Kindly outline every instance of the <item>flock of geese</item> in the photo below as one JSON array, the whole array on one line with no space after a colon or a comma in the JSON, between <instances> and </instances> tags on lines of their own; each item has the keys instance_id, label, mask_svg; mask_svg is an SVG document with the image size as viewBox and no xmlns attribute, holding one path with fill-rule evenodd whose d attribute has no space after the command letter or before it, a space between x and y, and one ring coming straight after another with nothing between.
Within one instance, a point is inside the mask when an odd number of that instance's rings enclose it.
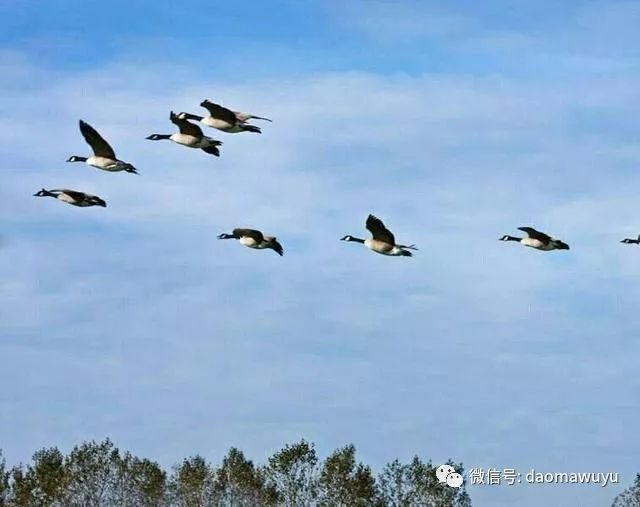
<instances>
[{"instance_id":1,"label":"flock of geese","mask_svg":"<svg viewBox=\"0 0 640 507\"><path fill-rule=\"evenodd\" d=\"M153 141L168 140L189 148L199 149L219 158L222 142L204 135L202 130L194 121L227 133L251 132L260 134L262 130L258 127L247 122L252 119L273 121L267 118L229 109L205 99L199 104L209 112L206 117L184 112L176 114L171 110L169 119L178 128L178 132L171 134L152 134L145 138ZM118 159L113 149L105 139L89 124L80 119L79 124L80 132L93 151L93 155L88 157L73 155L66 162L84 162L93 167L110 172L126 172L138 175L137 169L130 163ZM407 245L397 244L394 235L379 218L370 214L365 223L366 228L371 234L371 238L363 239L346 234L341 241L360 243L374 252L389 256L402 256L411 257L417 248L413 244ZM266 236L259 230L244 228L235 228L232 232L219 234L217 239L236 239L244 246L255 249L271 249L282 257L284 249L274 236ZM525 238L508 235L501 236L500 241L518 242L524 246L544 251L561 250L569 250L569 245L531 227L520 227L519 230L525 233ZM64 189L55 189L47 190L43 188L33 195L37 197L50 197L78 207L107 206L106 202L100 197L76 190ZM620 243L640 245L640 234L636 239L626 238Z\"/></svg>"}]
</instances>

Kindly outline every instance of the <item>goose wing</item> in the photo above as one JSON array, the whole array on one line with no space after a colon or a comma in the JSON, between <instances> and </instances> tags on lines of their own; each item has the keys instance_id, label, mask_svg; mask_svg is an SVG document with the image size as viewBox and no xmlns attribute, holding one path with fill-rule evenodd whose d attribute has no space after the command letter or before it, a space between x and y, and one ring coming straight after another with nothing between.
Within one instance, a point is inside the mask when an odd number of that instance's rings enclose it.
<instances>
[{"instance_id":1,"label":"goose wing","mask_svg":"<svg viewBox=\"0 0 640 507\"><path fill-rule=\"evenodd\" d=\"M264 239L263 233L257 230L237 228L233 230L233 235L238 238L243 237L248 237L253 239L257 243L261 243Z\"/></svg>"},{"instance_id":2,"label":"goose wing","mask_svg":"<svg viewBox=\"0 0 640 507\"><path fill-rule=\"evenodd\" d=\"M366 228L372 233L373 239L381 241L387 243L391 245L395 245L395 239L393 233L386 228L384 224L380 219L375 216L370 214L367 219L366 224Z\"/></svg>"},{"instance_id":3,"label":"goose wing","mask_svg":"<svg viewBox=\"0 0 640 507\"><path fill-rule=\"evenodd\" d=\"M183 134L201 138L203 137L203 133L199 126L189 122L188 120L181 118L172 111L170 113L170 118L171 122L175 124L179 129L180 133Z\"/></svg>"},{"instance_id":4,"label":"goose wing","mask_svg":"<svg viewBox=\"0 0 640 507\"><path fill-rule=\"evenodd\" d=\"M91 147L95 156L116 160L116 156L114 151L110 145L105 140L92 126L80 119L79 124L80 130L85 140Z\"/></svg>"},{"instance_id":5,"label":"goose wing","mask_svg":"<svg viewBox=\"0 0 640 507\"><path fill-rule=\"evenodd\" d=\"M202 107L207 109L212 117L226 122L233 125L238 121L234 112L218 104L205 100L199 105Z\"/></svg>"},{"instance_id":6,"label":"goose wing","mask_svg":"<svg viewBox=\"0 0 640 507\"><path fill-rule=\"evenodd\" d=\"M65 194L72 198L74 201L79 202L83 201L83 200L89 195L83 192L67 189L52 189L51 192L58 192L62 194Z\"/></svg>"},{"instance_id":7,"label":"goose wing","mask_svg":"<svg viewBox=\"0 0 640 507\"><path fill-rule=\"evenodd\" d=\"M548 245L552 238L548 235L537 230L531 227L520 227L517 229L526 233L529 238L538 240L547 245Z\"/></svg>"},{"instance_id":8,"label":"goose wing","mask_svg":"<svg viewBox=\"0 0 640 507\"><path fill-rule=\"evenodd\" d=\"M283 256L283 250L284 252L282 245L278 242L276 237L265 237L265 238L269 243L270 244L272 249L277 252L280 256Z\"/></svg>"}]
</instances>

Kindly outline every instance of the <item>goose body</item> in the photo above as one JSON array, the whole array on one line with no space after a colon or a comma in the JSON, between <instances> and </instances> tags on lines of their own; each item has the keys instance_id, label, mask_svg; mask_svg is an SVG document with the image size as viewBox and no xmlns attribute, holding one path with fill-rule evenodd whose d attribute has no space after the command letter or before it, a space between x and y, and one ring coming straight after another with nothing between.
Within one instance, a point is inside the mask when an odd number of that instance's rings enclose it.
<instances>
[{"instance_id":1,"label":"goose body","mask_svg":"<svg viewBox=\"0 0 640 507\"><path fill-rule=\"evenodd\" d=\"M637 239L626 238L621 241L621 243L628 244L635 244L640 245L640 235L638 235Z\"/></svg>"},{"instance_id":2,"label":"goose body","mask_svg":"<svg viewBox=\"0 0 640 507\"><path fill-rule=\"evenodd\" d=\"M178 128L180 132L169 135L167 134L152 134L145 139L157 141L158 140L169 140L186 147L197 149L201 149L207 153L216 156L220 155L218 147L224 143L206 136L205 137L199 126L189 122L184 115L176 115L172 110L170 113L170 119Z\"/></svg>"},{"instance_id":3,"label":"goose body","mask_svg":"<svg viewBox=\"0 0 640 507\"><path fill-rule=\"evenodd\" d=\"M563 242L537 230L531 227L520 227L517 229L524 232L528 235L523 238L505 235L500 238L501 241L511 241L518 242L525 246L539 250L545 251L560 250L568 250L570 249L569 245Z\"/></svg>"},{"instance_id":4,"label":"goose body","mask_svg":"<svg viewBox=\"0 0 640 507\"><path fill-rule=\"evenodd\" d=\"M33 195L37 197L52 197L63 202L79 207L84 207L97 206L106 207L106 202L102 199L100 197L82 192L66 189L57 189L47 190L43 188Z\"/></svg>"},{"instance_id":5,"label":"goose body","mask_svg":"<svg viewBox=\"0 0 640 507\"><path fill-rule=\"evenodd\" d=\"M256 249L272 249L281 256L283 255L283 246L278 242L276 237L263 235L261 231L250 229L235 228L231 234L225 233L218 235L218 239L236 239L243 245L249 248Z\"/></svg>"},{"instance_id":6,"label":"goose body","mask_svg":"<svg viewBox=\"0 0 640 507\"><path fill-rule=\"evenodd\" d=\"M349 242L355 242L360 243L372 251L383 255L392 256L405 256L410 257L414 254L409 250L418 250L414 245L397 245L393 233L385 227L384 223L378 218L370 214L366 221L366 228L372 233L372 238L365 239L361 239L348 235L344 236L341 240Z\"/></svg>"},{"instance_id":7,"label":"goose body","mask_svg":"<svg viewBox=\"0 0 640 507\"><path fill-rule=\"evenodd\" d=\"M93 167L110 172L118 172L122 171L137 174L136 168L129 163L122 161L117 158L113 149L101 135L90 125L82 120L79 120L79 128L85 140L93 150L94 154L88 157L73 155L66 162L84 162Z\"/></svg>"},{"instance_id":8,"label":"goose body","mask_svg":"<svg viewBox=\"0 0 640 507\"><path fill-rule=\"evenodd\" d=\"M200 105L208 111L209 115L204 117L184 112L179 113L179 117L185 119L198 121L208 126L222 131L228 133L248 132L261 133L261 129L255 125L251 125L246 122L250 119L258 119L270 121L270 119L240 112L234 111L205 99Z\"/></svg>"}]
</instances>

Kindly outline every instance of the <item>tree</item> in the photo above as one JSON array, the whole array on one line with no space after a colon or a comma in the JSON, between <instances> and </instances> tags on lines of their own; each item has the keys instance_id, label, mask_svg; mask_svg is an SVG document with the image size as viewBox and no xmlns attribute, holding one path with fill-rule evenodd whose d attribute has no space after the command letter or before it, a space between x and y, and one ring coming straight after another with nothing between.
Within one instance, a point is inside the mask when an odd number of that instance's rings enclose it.
<instances>
[{"instance_id":1,"label":"tree","mask_svg":"<svg viewBox=\"0 0 640 507\"><path fill-rule=\"evenodd\" d=\"M115 467L115 481L110 497L117 506L153 507L161 505L166 493L166 475L156 463L146 459L140 459L127 452L122 457L113 463Z\"/></svg>"},{"instance_id":2,"label":"tree","mask_svg":"<svg viewBox=\"0 0 640 507\"><path fill-rule=\"evenodd\" d=\"M313 507L317 494L317 457L313 445L301 440L300 442L286 446L269 458L265 472L269 485L278 492L278 505L284 507Z\"/></svg>"},{"instance_id":3,"label":"tree","mask_svg":"<svg viewBox=\"0 0 640 507\"><path fill-rule=\"evenodd\" d=\"M66 498L64 503L65 507L99 507L116 505L120 496L118 488L122 466L121 459L119 451L110 440L106 440L99 443L93 441L76 446L66 458L64 466L68 476Z\"/></svg>"},{"instance_id":4,"label":"tree","mask_svg":"<svg viewBox=\"0 0 640 507\"><path fill-rule=\"evenodd\" d=\"M264 472L256 468L251 461L246 459L241 451L232 447L224 458L222 464L215 474L214 489L216 493L217 507L258 507L277 505L277 492L271 487L267 485Z\"/></svg>"},{"instance_id":5,"label":"tree","mask_svg":"<svg viewBox=\"0 0 640 507\"><path fill-rule=\"evenodd\" d=\"M640 473L637 474L633 485L626 490L621 493L615 498L613 502L612 507L640 507Z\"/></svg>"},{"instance_id":6,"label":"tree","mask_svg":"<svg viewBox=\"0 0 640 507\"><path fill-rule=\"evenodd\" d=\"M42 449L34 454L32 458L33 464L28 466L26 474L31 487L32 502L37 505L44 505L49 506L63 501L69 477L65 469L64 460L64 456L55 446L54 448Z\"/></svg>"},{"instance_id":7,"label":"tree","mask_svg":"<svg viewBox=\"0 0 640 507\"><path fill-rule=\"evenodd\" d=\"M383 505L391 507L465 507L470 506L470 500L464 487L460 488L453 488L439 482L435 474L436 469L430 462L426 464L416 456L410 463L405 465L396 460L386 465L378 477L378 487L380 500ZM449 463L462 473L463 469L461 464Z\"/></svg>"},{"instance_id":8,"label":"tree","mask_svg":"<svg viewBox=\"0 0 640 507\"><path fill-rule=\"evenodd\" d=\"M160 468L158 464L147 459L141 459L133 457L130 467L130 473L135 486L133 497L133 505L141 507L155 507L161 505L163 499L166 493L166 473Z\"/></svg>"},{"instance_id":9,"label":"tree","mask_svg":"<svg viewBox=\"0 0 640 507\"><path fill-rule=\"evenodd\" d=\"M378 505L375 480L369 467L355 461L355 447L351 444L335 451L325 461L319 478L320 500L319 505L325 507L366 507Z\"/></svg>"},{"instance_id":10,"label":"tree","mask_svg":"<svg viewBox=\"0 0 640 507\"><path fill-rule=\"evenodd\" d=\"M0 507L4 507L8 505L8 503L10 492L10 485L9 480L10 476L10 472L6 470L6 463L1 450L0 451Z\"/></svg>"},{"instance_id":11,"label":"tree","mask_svg":"<svg viewBox=\"0 0 640 507\"><path fill-rule=\"evenodd\" d=\"M411 507L417 504L418 495L409 477L409 466L402 464L396 459L384 467L378 477L378 492L381 503L386 506L393 507Z\"/></svg>"},{"instance_id":12,"label":"tree","mask_svg":"<svg viewBox=\"0 0 640 507\"><path fill-rule=\"evenodd\" d=\"M17 465L8 470L0 451L0 507L470 507L470 500L464 488L454 488L438 483L432 462L424 463L416 456L408 465L395 460L386 465L376 479L368 466L356 460L356 451L353 444L337 449L320 464L313 445L304 440L286 445L270 457L265 466L257 466L236 448L230 448L217 469L200 456L189 457L173 468L170 478L156 462L140 458L127 451L122 452L108 439L101 442L89 441L76 446L66 455L56 448L44 448L34 453L30 463ZM614 502L614 507L640 507L640 474L634 486L620 495ZM449 462L452 466L462 473L462 465Z\"/></svg>"},{"instance_id":13,"label":"tree","mask_svg":"<svg viewBox=\"0 0 640 507\"><path fill-rule=\"evenodd\" d=\"M33 504L32 499L32 491L33 487L31 482L23 469L22 465L17 465L12 468L10 476L11 489L11 493L9 505L13 507L29 507Z\"/></svg>"},{"instance_id":14,"label":"tree","mask_svg":"<svg viewBox=\"0 0 640 507\"><path fill-rule=\"evenodd\" d=\"M174 469L174 473L170 480L170 484L171 496L170 505L185 507L197 507L213 505L213 471L208 463L200 456L197 455L186 459L178 467Z\"/></svg>"}]
</instances>

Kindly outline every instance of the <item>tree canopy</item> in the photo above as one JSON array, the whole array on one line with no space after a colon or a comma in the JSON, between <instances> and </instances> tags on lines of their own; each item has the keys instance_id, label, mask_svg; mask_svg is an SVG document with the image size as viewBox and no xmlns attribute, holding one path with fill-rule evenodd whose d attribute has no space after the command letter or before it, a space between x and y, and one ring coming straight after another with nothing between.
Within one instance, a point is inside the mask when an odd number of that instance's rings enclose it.
<instances>
[{"instance_id":1,"label":"tree canopy","mask_svg":"<svg viewBox=\"0 0 640 507\"><path fill-rule=\"evenodd\" d=\"M303 440L287 445L269 457L265 465L256 465L237 448L231 447L218 466L213 465L200 455L188 457L168 471L149 459L140 458L118 448L108 439L101 442L85 442L76 446L66 455L55 447L41 449L33 454L31 462L8 467L0 451L0 507L339 507L469 507L471 503L464 486L458 489L439 483L435 475L435 466L415 456L407 465L395 460L385 466L376 477L370 467L357 460L355 447L351 444L337 449L322 461L318 458L313 444ZM461 472L463 465L451 463Z\"/></svg>"}]
</instances>

